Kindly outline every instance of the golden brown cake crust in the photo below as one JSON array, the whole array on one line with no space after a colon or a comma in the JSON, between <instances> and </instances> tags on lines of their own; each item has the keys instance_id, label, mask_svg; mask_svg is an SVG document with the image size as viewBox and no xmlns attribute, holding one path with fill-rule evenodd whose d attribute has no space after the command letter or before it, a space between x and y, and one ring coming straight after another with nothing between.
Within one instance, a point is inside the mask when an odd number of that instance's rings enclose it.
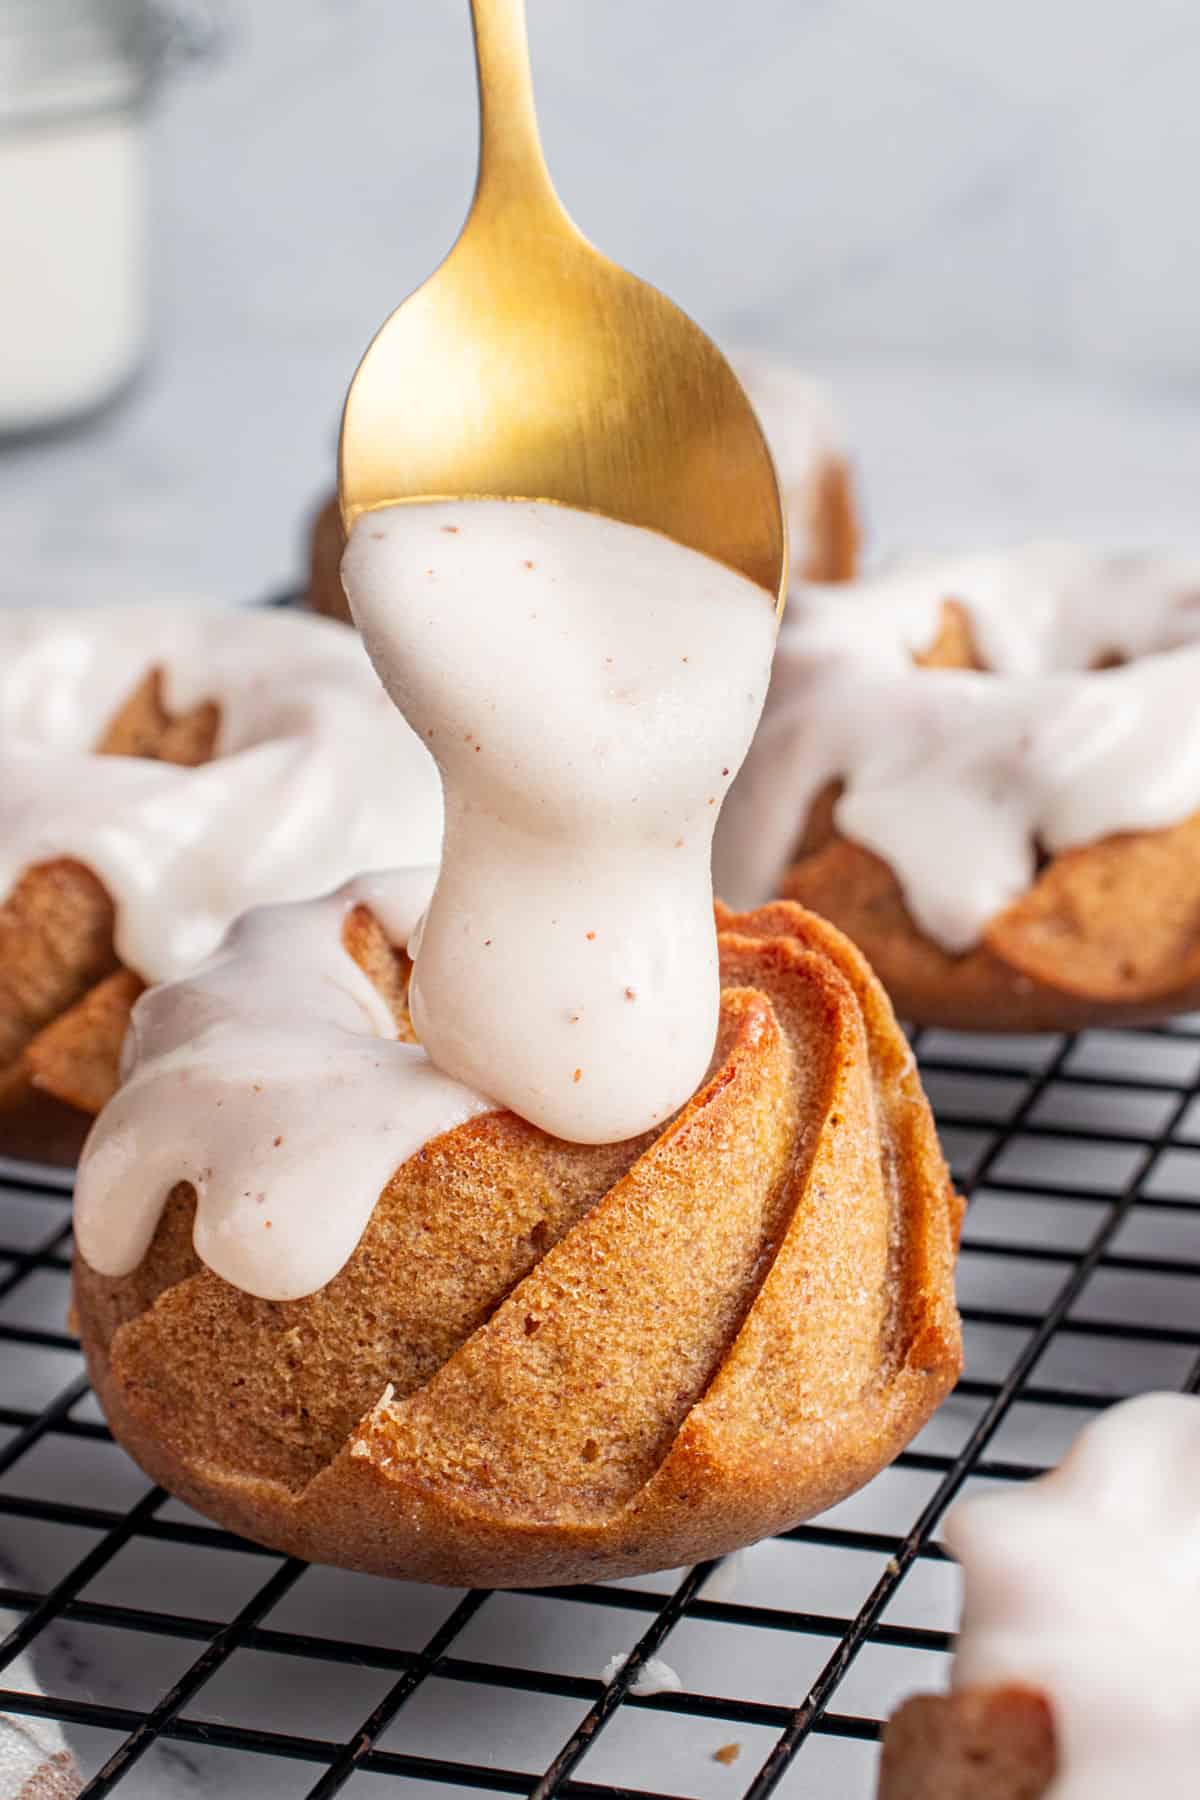
<instances>
[{"instance_id":1,"label":"golden brown cake crust","mask_svg":"<svg viewBox=\"0 0 1200 1800\"><path fill-rule=\"evenodd\" d=\"M115 912L110 897L94 873L77 861L60 857L26 869L0 905L0 1153L64 1164L74 1163L91 1117L115 1091L120 1046L130 1011L143 985L136 974L121 967L114 943ZM215 750L219 710L207 701L179 716L167 712L160 672L150 669L106 726L96 747L97 754L135 755L192 767L209 759Z\"/></svg>"},{"instance_id":2,"label":"golden brown cake crust","mask_svg":"<svg viewBox=\"0 0 1200 1800\"><path fill-rule=\"evenodd\" d=\"M1167 829L1122 834L1050 857L1029 890L991 921L978 948L956 957L939 948L914 922L890 866L867 848L839 836L832 823L836 789L826 789L799 828L796 858L781 880L780 893L834 920L863 950L890 994L899 1014L920 1024L993 1031L1075 1030L1099 1025L1146 1023L1200 1006L1200 812ZM938 638L917 661L930 668L979 667L965 614L953 601L945 606Z\"/></svg>"},{"instance_id":3,"label":"golden brown cake crust","mask_svg":"<svg viewBox=\"0 0 1200 1800\"><path fill-rule=\"evenodd\" d=\"M309 573L308 604L312 610L345 623L353 623L340 574L340 565L346 542L337 497L335 493L320 506L313 518L309 542Z\"/></svg>"},{"instance_id":4,"label":"golden brown cake crust","mask_svg":"<svg viewBox=\"0 0 1200 1800\"><path fill-rule=\"evenodd\" d=\"M801 572L804 579L813 582L840 582L852 579L857 569L860 546L860 531L853 476L849 463L841 457L829 457L822 466L812 488L808 509L809 531L809 549Z\"/></svg>"},{"instance_id":5,"label":"golden brown cake crust","mask_svg":"<svg viewBox=\"0 0 1200 1800\"><path fill-rule=\"evenodd\" d=\"M898 1454L954 1384L961 1355L952 1274L960 1215L908 1047L864 959L829 925L781 903L742 918L720 913L723 990L720 1038L708 1081L662 1133L613 1147L564 1145L509 1113L486 1114L436 1139L395 1172L347 1266L320 1292L298 1302L262 1302L231 1288L199 1263L191 1246L192 1195L177 1188L142 1267L123 1280L108 1280L76 1261L76 1304L91 1376L116 1436L152 1476L222 1523L280 1549L377 1573L458 1584L517 1585L603 1578L717 1554L792 1524L849 1494ZM378 957L383 934L361 908L347 945L365 968Z\"/></svg>"},{"instance_id":6,"label":"golden brown cake crust","mask_svg":"<svg viewBox=\"0 0 1200 1800\"><path fill-rule=\"evenodd\" d=\"M1053 1720L1044 1696L1026 1687L1008 1686L910 1698L892 1718L884 1735L878 1800L1043 1800L1056 1773L1057 1761Z\"/></svg>"}]
</instances>

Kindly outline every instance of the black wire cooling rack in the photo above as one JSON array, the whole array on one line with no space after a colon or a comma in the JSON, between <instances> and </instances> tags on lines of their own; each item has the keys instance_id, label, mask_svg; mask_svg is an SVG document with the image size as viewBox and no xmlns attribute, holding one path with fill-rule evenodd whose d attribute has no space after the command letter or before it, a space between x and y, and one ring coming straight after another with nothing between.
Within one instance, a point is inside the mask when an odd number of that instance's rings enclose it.
<instances>
[{"instance_id":1,"label":"black wire cooling rack","mask_svg":"<svg viewBox=\"0 0 1200 1800\"><path fill-rule=\"evenodd\" d=\"M1002 1040L927 1031L914 1040L956 1177L972 1196L959 1277L968 1351L966 1378L914 1446L853 1501L729 1562L620 1583L499 1595L415 1588L303 1566L221 1532L147 1482L113 1444L91 1397L65 1321L69 1273L69 1198L61 1179L9 1165L0 1181L0 1429L0 1652L0 1711L60 1721L93 1797L152 1800L211 1795L251 1800L511 1794L763 1800L771 1792L823 1800L870 1800L882 1719L905 1692L942 1685L955 1612L955 1574L936 1538L943 1512L964 1487L1024 1480L1052 1464L1095 1410L1136 1390L1200 1387L1200 1016L1150 1031ZM606 1687L606 1664L627 1658Z\"/></svg>"}]
</instances>

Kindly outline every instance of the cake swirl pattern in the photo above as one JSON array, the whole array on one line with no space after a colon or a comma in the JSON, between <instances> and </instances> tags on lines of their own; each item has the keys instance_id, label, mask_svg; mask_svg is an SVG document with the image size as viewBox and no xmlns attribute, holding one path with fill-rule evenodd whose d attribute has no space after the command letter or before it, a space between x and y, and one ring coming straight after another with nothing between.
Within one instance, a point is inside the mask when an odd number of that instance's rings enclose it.
<instances>
[{"instance_id":1,"label":"cake swirl pattern","mask_svg":"<svg viewBox=\"0 0 1200 1800\"><path fill-rule=\"evenodd\" d=\"M737 1545L833 1504L890 1459L950 1389L960 1361L952 1276L958 1212L911 1056L870 970L837 931L784 904L744 918L720 914L721 1018L713 1065L697 1093L664 1128L619 1145L571 1145L500 1109L480 1112L432 1138L367 1196L363 1233L340 1269L304 1298L272 1301L229 1284L198 1253L196 1190L154 1165L156 1227L145 1256L124 1274L105 1273L116 1205L144 1217L134 1157L110 1152L122 1139L120 1100L104 1116L82 1174L76 1300L89 1369L117 1435L156 1479L234 1528L302 1555L389 1574L452 1582L566 1581L670 1564ZM408 1039L407 960L388 941L415 897L408 876L296 911L345 950L391 1007L396 1035ZM350 1206L372 1156L378 1093L355 1075L356 1124L334 1099L340 1144L310 1165L308 1138L275 1149L319 1205ZM158 1036L152 995L142 1003L132 1094L157 1042L163 1107L210 1105L192 1089L188 1062L203 1054L212 984L201 976L187 1005L192 1035L184 1052ZM279 1096L267 1076L273 1039L246 1028L263 1076L222 1041L224 1141L236 1146ZM277 979L304 979L286 932L249 933L233 946L222 980L241 988L238 956L277 955ZM344 1002L383 1049L378 1005L343 980Z\"/></svg>"}]
</instances>

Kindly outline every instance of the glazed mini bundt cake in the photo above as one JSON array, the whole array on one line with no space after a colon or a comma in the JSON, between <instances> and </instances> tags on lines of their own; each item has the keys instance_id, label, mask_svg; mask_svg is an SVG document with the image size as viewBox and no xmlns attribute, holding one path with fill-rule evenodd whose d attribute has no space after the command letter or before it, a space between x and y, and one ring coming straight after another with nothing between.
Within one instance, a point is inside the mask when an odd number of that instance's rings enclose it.
<instances>
[{"instance_id":1,"label":"glazed mini bundt cake","mask_svg":"<svg viewBox=\"0 0 1200 1800\"><path fill-rule=\"evenodd\" d=\"M514 1585L610 1576L724 1551L830 1505L890 1461L954 1383L960 1343L951 1287L959 1213L907 1043L865 962L835 930L790 904L713 921L711 829L761 711L776 630L772 596L734 571L659 534L564 506L481 499L384 507L358 518L342 567L357 623L382 682L439 763L448 822L439 870L368 877L322 900L250 914L204 970L144 995L133 1013L123 1084L96 1123L76 1183L76 1311L92 1378L115 1434L156 1478L227 1526L307 1557L436 1582Z\"/></svg>"},{"instance_id":2,"label":"glazed mini bundt cake","mask_svg":"<svg viewBox=\"0 0 1200 1800\"><path fill-rule=\"evenodd\" d=\"M379 1573L445 1583L517 1585L605 1578L724 1552L828 1507L870 1478L909 1441L955 1382L961 1352L952 1288L959 1213L910 1051L866 962L836 930L791 903L719 918L722 997L717 1048L701 1088L664 1127L615 1145L565 1143L505 1110L478 1111L404 1155L406 1123L389 1103L413 1034L406 1002L410 965L397 936L425 902L412 876L397 874L313 903L255 913L206 972L147 994L135 1008L131 1077L101 1118L82 1165L77 1205L76 1310L91 1377L115 1434L151 1476L221 1523L283 1551ZM287 1236L312 1232L319 1248L297 1298L275 1298Z\"/></svg>"},{"instance_id":3,"label":"glazed mini bundt cake","mask_svg":"<svg viewBox=\"0 0 1200 1800\"><path fill-rule=\"evenodd\" d=\"M964 1567L965 1601L950 1694L916 1696L900 1707L885 1731L878 1800L1122 1800L1139 1793L1161 1800L1192 1800L1200 1767L1200 1677L1195 1656L1196 1608L1200 1590L1200 1399L1168 1393L1142 1396L1113 1408L1085 1430L1059 1469L1033 1483L987 1493L962 1503L947 1517L946 1540Z\"/></svg>"},{"instance_id":4,"label":"glazed mini bundt cake","mask_svg":"<svg viewBox=\"0 0 1200 1800\"><path fill-rule=\"evenodd\" d=\"M763 426L775 462L788 522L791 579L831 583L851 580L857 569L861 532L854 477L842 427L827 388L779 356L751 349L732 352L731 362Z\"/></svg>"},{"instance_id":5,"label":"glazed mini bundt cake","mask_svg":"<svg viewBox=\"0 0 1200 1800\"><path fill-rule=\"evenodd\" d=\"M442 807L435 768L384 697L354 634L324 622L275 612L196 611L165 607L44 612L0 609L0 1153L73 1161L87 1124L115 1088L119 1050L131 1007L146 981L177 974L209 954L234 916L250 904L310 894L343 879L374 853L407 860L437 857Z\"/></svg>"},{"instance_id":6,"label":"glazed mini bundt cake","mask_svg":"<svg viewBox=\"0 0 1200 1800\"><path fill-rule=\"evenodd\" d=\"M717 828L716 890L742 905L781 893L834 919L866 953L902 1015L917 1022L975 1029L1038 1030L1154 1020L1200 1002L1200 564L1166 556L1105 555L1065 546L1034 546L986 557L916 564L835 590L800 588L788 604L762 726Z\"/></svg>"},{"instance_id":7,"label":"glazed mini bundt cake","mask_svg":"<svg viewBox=\"0 0 1200 1800\"><path fill-rule=\"evenodd\" d=\"M861 529L852 468L832 401L823 386L776 356L756 351L737 351L729 358L763 425L774 456L787 515L792 577L800 581L839 582L852 578L857 565ZM313 516L308 543L308 602L314 611L342 620L351 618L339 571L346 541L336 495L330 495Z\"/></svg>"}]
</instances>

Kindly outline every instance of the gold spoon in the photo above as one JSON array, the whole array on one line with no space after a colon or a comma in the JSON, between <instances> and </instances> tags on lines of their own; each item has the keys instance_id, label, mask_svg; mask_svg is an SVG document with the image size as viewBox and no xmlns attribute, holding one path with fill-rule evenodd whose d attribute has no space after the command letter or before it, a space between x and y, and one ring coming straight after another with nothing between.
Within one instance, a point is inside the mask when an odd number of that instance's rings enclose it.
<instances>
[{"instance_id":1,"label":"gold spoon","mask_svg":"<svg viewBox=\"0 0 1200 1800\"><path fill-rule=\"evenodd\" d=\"M472 0L481 120L477 185L466 225L441 266L388 319L367 350L349 389L341 430L339 497L346 532L361 511L408 500L461 497L515 497L559 502L653 529L729 565L765 588L782 608L788 564L785 520L773 463L756 416L732 369L709 339L672 302L607 259L584 238L560 204L544 162L535 115L523 0Z\"/></svg>"}]
</instances>

